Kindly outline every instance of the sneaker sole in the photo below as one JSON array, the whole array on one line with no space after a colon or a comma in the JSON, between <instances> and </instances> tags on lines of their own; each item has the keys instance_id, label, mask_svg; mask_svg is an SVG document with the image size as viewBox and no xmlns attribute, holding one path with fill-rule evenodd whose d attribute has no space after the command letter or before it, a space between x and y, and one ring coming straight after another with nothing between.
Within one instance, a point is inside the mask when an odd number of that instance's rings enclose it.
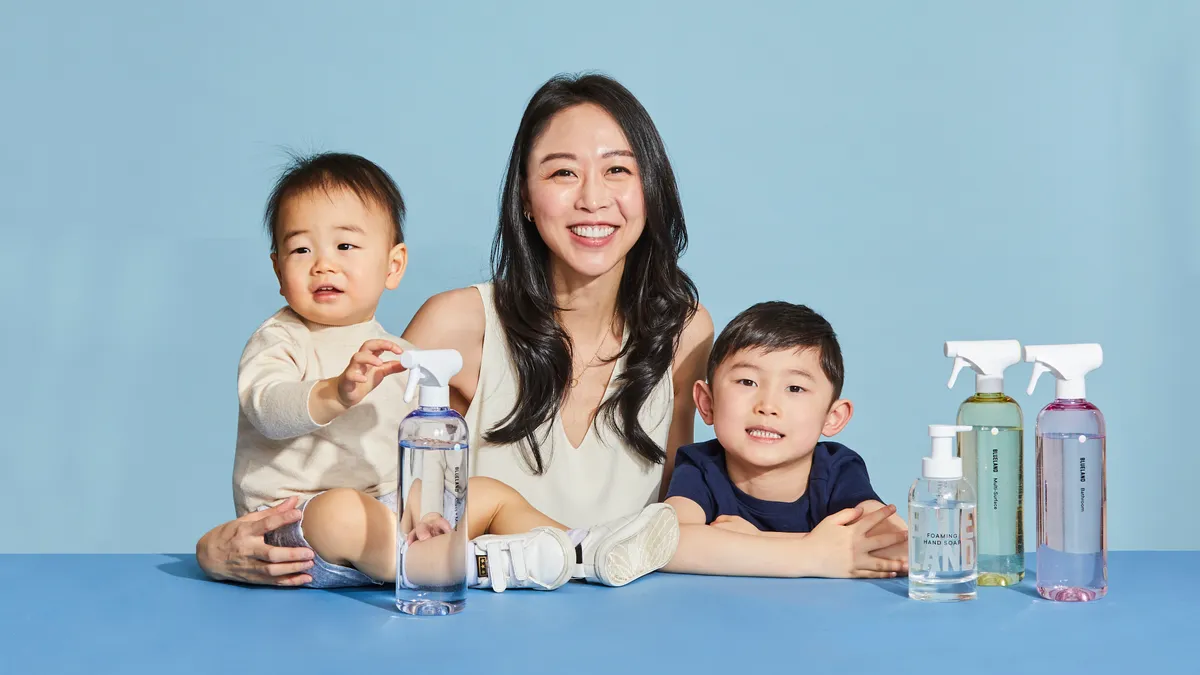
<instances>
[{"instance_id":1,"label":"sneaker sole","mask_svg":"<svg viewBox=\"0 0 1200 675\"><path fill-rule=\"evenodd\" d=\"M656 509L649 509L615 533L601 550L597 551L597 563L596 575L603 584L615 587L623 586L666 565L675 553L679 539L679 527L674 508L665 504L658 504Z\"/></svg>"}]
</instances>

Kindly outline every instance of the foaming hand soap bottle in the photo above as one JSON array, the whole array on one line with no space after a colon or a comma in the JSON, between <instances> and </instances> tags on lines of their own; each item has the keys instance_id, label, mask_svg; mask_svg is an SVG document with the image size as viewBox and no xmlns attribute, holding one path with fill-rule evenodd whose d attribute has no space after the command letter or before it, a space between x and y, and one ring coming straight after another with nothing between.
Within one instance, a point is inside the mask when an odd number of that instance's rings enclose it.
<instances>
[{"instance_id":1,"label":"foaming hand soap bottle","mask_svg":"<svg viewBox=\"0 0 1200 675\"><path fill-rule=\"evenodd\" d=\"M909 526L909 598L925 601L958 601L975 599L977 584L976 529L975 523L976 501L971 483L963 477L963 460L953 455L953 440L956 433L972 430L966 426L930 425L931 455L922 460L922 473L910 489L908 506Z\"/></svg>"},{"instance_id":2,"label":"foaming hand soap bottle","mask_svg":"<svg viewBox=\"0 0 1200 675\"><path fill-rule=\"evenodd\" d=\"M976 393L963 401L958 410L957 423L969 428L958 433L958 452L963 462L964 475L974 486L978 501L978 586L1008 586L1018 584L1024 577L1023 482L1023 414L1018 403L1003 392L1004 370L1022 360L1021 344L1016 340L992 340L988 341L950 341L945 343L944 354L955 361L948 387L952 389L960 372L966 366L975 371Z\"/></svg>"},{"instance_id":3,"label":"foaming hand soap bottle","mask_svg":"<svg viewBox=\"0 0 1200 675\"><path fill-rule=\"evenodd\" d=\"M1103 363L1103 353L1100 344L1025 346L1024 360L1035 364L1028 392L1032 394L1041 375L1050 371L1056 378L1056 399L1041 410L1036 422L1037 456L1037 591L1044 598L1060 601L1088 601L1103 598L1107 591L1106 530L1105 420L1100 410L1086 399L1085 376Z\"/></svg>"}]
</instances>

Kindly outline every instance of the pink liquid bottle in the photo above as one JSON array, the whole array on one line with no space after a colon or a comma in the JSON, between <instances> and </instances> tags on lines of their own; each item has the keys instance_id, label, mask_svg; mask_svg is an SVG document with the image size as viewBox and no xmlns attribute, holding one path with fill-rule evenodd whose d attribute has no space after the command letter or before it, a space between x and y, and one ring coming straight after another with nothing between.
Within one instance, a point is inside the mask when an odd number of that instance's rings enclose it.
<instances>
[{"instance_id":1,"label":"pink liquid bottle","mask_svg":"<svg viewBox=\"0 0 1200 675\"><path fill-rule=\"evenodd\" d=\"M1106 488L1105 459L1105 420L1099 409L1085 398L1085 375L1102 364L1103 352L1099 344L1025 346L1024 360L1035 364L1028 393L1032 394L1040 375L1050 371L1056 378L1056 399L1041 410L1036 423L1037 501L1037 558L1036 589L1043 598L1059 601L1089 601L1103 598L1107 591Z\"/></svg>"}]
</instances>

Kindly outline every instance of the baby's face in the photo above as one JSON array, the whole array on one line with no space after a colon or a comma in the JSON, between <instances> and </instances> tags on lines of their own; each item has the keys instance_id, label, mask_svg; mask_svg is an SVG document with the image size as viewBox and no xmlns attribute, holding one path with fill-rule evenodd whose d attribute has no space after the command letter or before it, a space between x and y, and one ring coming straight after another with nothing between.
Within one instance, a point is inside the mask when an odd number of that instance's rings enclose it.
<instances>
[{"instance_id":1,"label":"baby's face","mask_svg":"<svg viewBox=\"0 0 1200 675\"><path fill-rule=\"evenodd\" d=\"M833 386L820 367L818 349L773 351L746 349L732 354L718 366L709 385L711 393L711 409L705 420L714 426L716 436L727 454L753 467L765 470L789 464L809 456L823 433L835 434L846 421L831 412Z\"/></svg>"},{"instance_id":2,"label":"baby's face","mask_svg":"<svg viewBox=\"0 0 1200 675\"><path fill-rule=\"evenodd\" d=\"M365 203L353 192L343 189L313 190L288 199L280 209L277 237L279 250L272 257L281 292L290 307L310 323L332 326L345 326L372 319L384 288L396 289L405 269L406 252L403 244L393 245L394 228L385 210L370 202Z\"/></svg>"}]
</instances>

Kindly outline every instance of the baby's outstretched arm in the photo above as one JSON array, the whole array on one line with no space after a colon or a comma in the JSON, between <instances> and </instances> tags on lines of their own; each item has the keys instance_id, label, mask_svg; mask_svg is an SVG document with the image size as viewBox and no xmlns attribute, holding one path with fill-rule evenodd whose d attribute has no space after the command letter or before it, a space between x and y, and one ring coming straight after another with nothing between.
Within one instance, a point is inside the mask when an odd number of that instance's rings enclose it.
<instances>
[{"instance_id":1,"label":"baby's outstretched arm","mask_svg":"<svg viewBox=\"0 0 1200 675\"><path fill-rule=\"evenodd\" d=\"M402 353L401 348L391 341L377 339L369 340L352 356L349 364L343 373L335 377L320 381L314 387L308 399L308 410L313 420L319 424L326 424L360 402L388 376L405 370L399 360L384 361L379 357L385 352L391 352L398 355Z\"/></svg>"}]
</instances>

